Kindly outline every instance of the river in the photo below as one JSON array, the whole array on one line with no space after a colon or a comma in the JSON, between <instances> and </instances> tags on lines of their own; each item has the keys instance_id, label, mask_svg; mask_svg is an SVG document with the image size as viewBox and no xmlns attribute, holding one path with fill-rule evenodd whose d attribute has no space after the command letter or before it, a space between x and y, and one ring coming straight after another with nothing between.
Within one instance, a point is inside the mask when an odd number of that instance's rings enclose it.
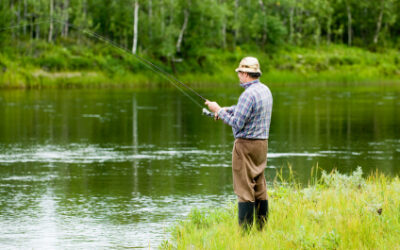
<instances>
[{"instance_id":1,"label":"river","mask_svg":"<svg viewBox=\"0 0 400 250\"><path fill-rule=\"evenodd\" d=\"M218 207L234 200L230 163L233 140L230 126L201 115L201 108L178 91L171 89L78 89L54 90L0 90L0 248L32 248L36 249L73 248L155 248L164 240L169 239L169 228L177 221L183 219L193 207ZM328 171L335 169L348 174L360 165L366 175L377 170L391 176L400 174L400 87L379 85L369 86L272 86L274 100L266 176L270 185L280 169L287 177L289 164L300 182L307 184L313 167L318 166ZM200 89L201 94L224 105L234 105L242 90L238 85L230 88Z\"/></svg>"}]
</instances>

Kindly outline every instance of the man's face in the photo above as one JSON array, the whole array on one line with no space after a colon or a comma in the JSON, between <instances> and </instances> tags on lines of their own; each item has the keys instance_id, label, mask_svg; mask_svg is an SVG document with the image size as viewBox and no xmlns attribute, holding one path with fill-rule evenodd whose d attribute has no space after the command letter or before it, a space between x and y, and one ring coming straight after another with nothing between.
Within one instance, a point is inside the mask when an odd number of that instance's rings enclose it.
<instances>
[{"instance_id":1,"label":"man's face","mask_svg":"<svg viewBox=\"0 0 400 250\"><path fill-rule=\"evenodd\" d=\"M240 83L244 83L247 82L247 74L242 72L238 72L238 77L240 81Z\"/></svg>"}]
</instances>

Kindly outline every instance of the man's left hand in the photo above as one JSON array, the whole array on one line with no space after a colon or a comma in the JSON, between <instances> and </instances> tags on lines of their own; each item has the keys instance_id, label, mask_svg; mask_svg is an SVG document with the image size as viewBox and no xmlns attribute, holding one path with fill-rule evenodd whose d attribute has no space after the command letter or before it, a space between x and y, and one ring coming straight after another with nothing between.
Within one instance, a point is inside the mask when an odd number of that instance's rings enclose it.
<instances>
[{"instance_id":1,"label":"man's left hand","mask_svg":"<svg viewBox=\"0 0 400 250\"><path fill-rule=\"evenodd\" d=\"M208 100L206 100L205 104L207 105L210 111L216 114L218 113L218 112L221 108L218 104L217 102L212 102Z\"/></svg>"}]
</instances>

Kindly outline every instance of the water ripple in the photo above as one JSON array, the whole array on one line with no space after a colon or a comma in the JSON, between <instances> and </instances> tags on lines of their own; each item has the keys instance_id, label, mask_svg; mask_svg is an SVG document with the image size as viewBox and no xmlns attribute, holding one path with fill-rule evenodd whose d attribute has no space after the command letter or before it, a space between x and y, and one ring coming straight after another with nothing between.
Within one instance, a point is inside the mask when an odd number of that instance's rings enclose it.
<instances>
[{"instance_id":1,"label":"water ripple","mask_svg":"<svg viewBox=\"0 0 400 250\"><path fill-rule=\"evenodd\" d=\"M147 145L138 147L114 145L106 147L94 144L69 144L67 145L37 145L29 147L24 147L20 145L0 145L0 163L6 164L11 163L70 163L85 164L109 162L133 162L139 160L158 160L181 159L183 161L202 162L204 167L228 167L222 163L215 164L210 164L211 161L225 157L230 157L231 152L211 145L208 150L191 147L179 147L159 148L152 145ZM271 159L295 157L317 158L326 157L332 157L347 158L351 156L359 156L367 153L366 157L377 157L382 155L386 152L377 150L364 152L333 150L317 150L314 152L268 152L268 158Z\"/></svg>"}]
</instances>

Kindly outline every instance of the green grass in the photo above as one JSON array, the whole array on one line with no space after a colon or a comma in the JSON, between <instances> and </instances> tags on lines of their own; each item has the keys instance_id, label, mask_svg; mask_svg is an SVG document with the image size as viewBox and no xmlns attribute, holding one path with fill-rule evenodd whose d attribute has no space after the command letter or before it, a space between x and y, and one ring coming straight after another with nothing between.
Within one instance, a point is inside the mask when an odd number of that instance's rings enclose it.
<instances>
[{"instance_id":1,"label":"green grass","mask_svg":"<svg viewBox=\"0 0 400 250\"><path fill-rule=\"evenodd\" d=\"M400 52L393 49L388 49L378 52L373 52L363 49L341 45L332 45L313 48L286 47L273 52L238 48L233 51L224 51L213 49L203 50L200 54L182 61L173 63L165 58L157 58L147 55L141 55L175 76L182 81L194 87L209 87L230 85L238 82L236 74L234 70L242 57L250 55L257 56L261 63L263 72L262 81L271 84L281 84L304 83L308 84L387 83L400 83ZM2 45L0 52L0 88L43 88L66 87L134 87L171 86L166 79L150 70L133 56L127 53L122 53L113 48L101 43L79 42L68 40L52 44L42 41L17 41L16 44Z\"/></svg>"},{"instance_id":2,"label":"green grass","mask_svg":"<svg viewBox=\"0 0 400 250\"><path fill-rule=\"evenodd\" d=\"M164 249L400 249L400 178L390 178L377 173L363 180L361 168L349 175L345 175L335 172L328 174L323 172L321 177L312 181L307 187L303 187L292 180L288 183L276 180L273 188L269 190L270 200L269 198L270 210L268 224L261 232L254 228L247 234L243 233L237 224L237 204L229 204L225 207L207 210L194 209L185 220L180 222L172 228L172 238L163 242L160 247Z\"/></svg>"}]
</instances>

